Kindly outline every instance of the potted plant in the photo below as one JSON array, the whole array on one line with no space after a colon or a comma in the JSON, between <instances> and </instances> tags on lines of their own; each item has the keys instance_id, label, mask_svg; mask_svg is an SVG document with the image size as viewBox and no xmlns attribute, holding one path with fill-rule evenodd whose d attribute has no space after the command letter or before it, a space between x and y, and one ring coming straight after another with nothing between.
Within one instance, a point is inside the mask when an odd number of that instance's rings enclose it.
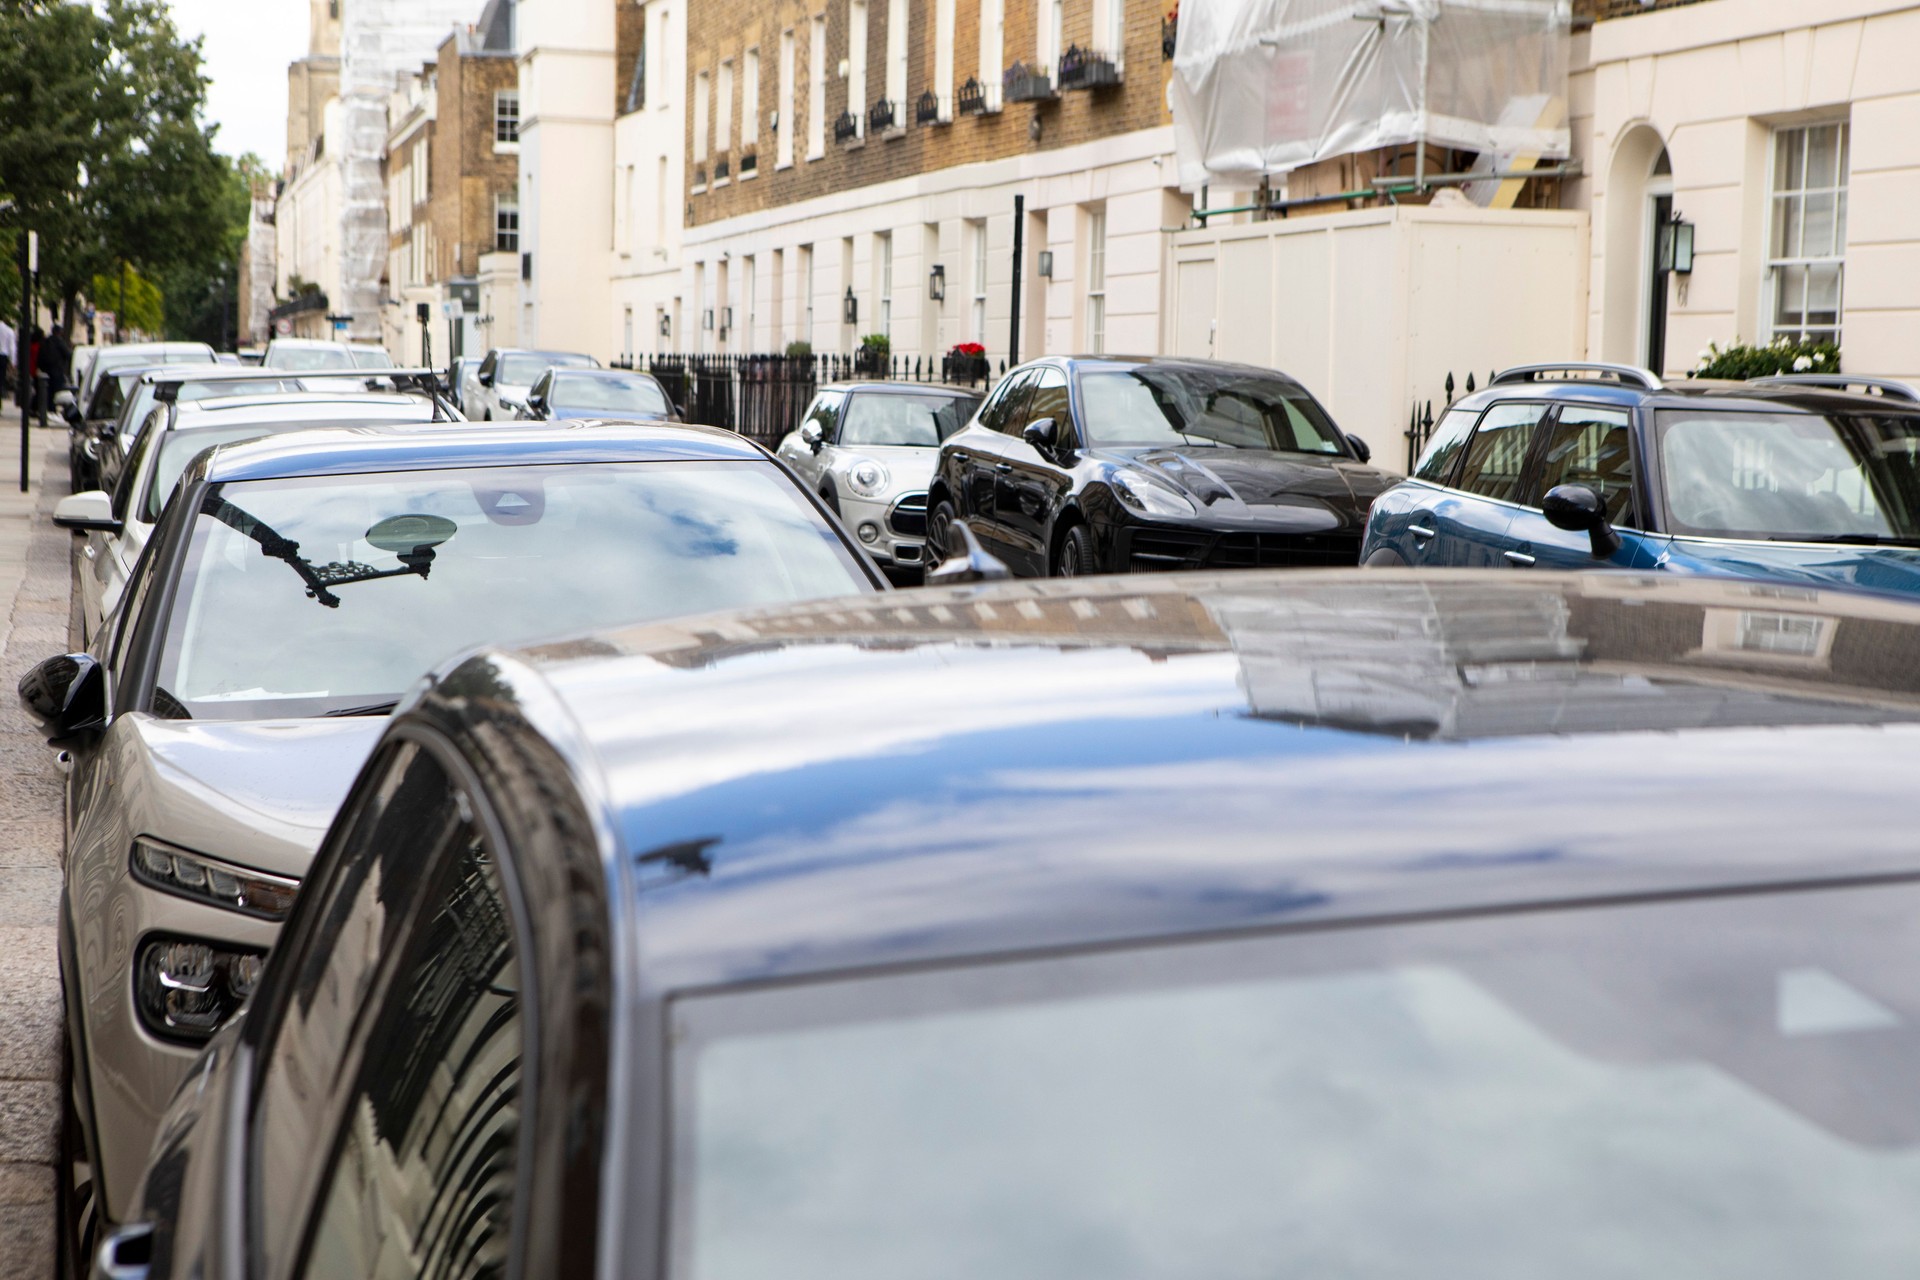
<instances>
[{"instance_id":1,"label":"potted plant","mask_svg":"<svg viewBox=\"0 0 1920 1280\"><path fill-rule=\"evenodd\" d=\"M871 377L885 377L890 359L890 339L886 334L868 334L862 338L855 359L855 370L858 375Z\"/></svg>"},{"instance_id":2,"label":"potted plant","mask_svg":"<svg viewBox=\"0 0 1920 1280\"><path fill-rule=\"evenodd\" d=\"M950 383L973 383L986 380L990 375L990 366L983 344L965 342L954 345L943 360L943 380Z\"/></svg>"},{"instance_id":3,"label":"potted plant","mask_svg":"<svg viewBox=\"0 0 1920 1280\"><path fill-rule=\"evenodd\" d=\"M1829 341L1795 341L1783 336L1766 345L1733 344L1723 349L1714 342L1700 352L1690 377L1741 380L1781 374L1808 373L1830 374L1841 372L1840 349Z\"/></svg>"}]
</instances>

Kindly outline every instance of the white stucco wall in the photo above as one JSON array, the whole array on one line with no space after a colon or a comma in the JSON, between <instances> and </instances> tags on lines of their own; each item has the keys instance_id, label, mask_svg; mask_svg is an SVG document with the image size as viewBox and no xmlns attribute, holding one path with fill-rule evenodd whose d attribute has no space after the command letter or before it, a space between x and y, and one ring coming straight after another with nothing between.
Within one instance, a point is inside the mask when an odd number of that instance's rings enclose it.
<instances>
[{"instance_id":1,"label":"white stucco wall","mask_svg":"<svg viewBox=\"0 0 1920 1280\"><path fill-rule=\"evenodd\" d=\"M680 349L678 331L663 336L659 331L660 316L672 320L681 290L681 231L684 219L684 128L685 6L663 0L647 5L646 30L647 81L645 106L616 118L613 125L612 185L614 224L609 329L613 353L621 356ZM632 317L632 342L629 350L626 333L628 312Z\"/></svg>"}]
</instances>

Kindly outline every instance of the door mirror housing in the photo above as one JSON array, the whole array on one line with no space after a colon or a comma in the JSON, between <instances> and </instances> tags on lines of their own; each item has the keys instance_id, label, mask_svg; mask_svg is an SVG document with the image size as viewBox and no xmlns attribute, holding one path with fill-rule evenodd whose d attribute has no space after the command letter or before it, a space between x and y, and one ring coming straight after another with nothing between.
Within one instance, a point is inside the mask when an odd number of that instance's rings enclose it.
<instances>
[{"instance_id":1,"label":"door mirror housing","mask_svg":"<svg viewBox=\"0 0 1920 1280\"><path fill-rule=\"evenodd\" d=\"M1029 422L1023 429L1021 434L1023 441L1047 458L1054 459L1059 455L1060 430L1055 419L1047 417Z\"/></svg>"},{"instance_id":2,"label":"door mirror housing","mask_svg":"<svg viewBox=\"0 0 1920 1280\"><path fill-rule=\"evenodd\" d=\"M61 499L54 508L52 520L57 527L78 531L94 531L117 534L122 531L123 523L113 515L111 495L99 490L88 490Z\"/></svg>"},{"instance_id":3,"label":"door mirror housing","mask_svg":"<svg viewBox=\"0 0 1920 1280\"><path fill-rule=\"evenodd\" d=\"M1371 462L1371 448L1362 438L1353 434L1347 434L1345 438L1355 457L1363 464Z\"/></svg>"},{"instance_id":4,"label":"door mirror housing","mask_svg":"<svg viewBox=\"0 0 1920 1280\"><path fill-rule=\"evenodd\" d=\"M1606 518L1605 505L1599 494L1588 486L1577 484L1563 484L1550 489L1542 500L1542 511L1549 522L1557 528L1573 532L1588 532L1592 554L1597 559L1607 559L1620 550L1623 542Z\"/></svg>"},{"instance_id":5,"label":"door mirror housing","mask_svg":"<svg viewBox=\"0 0 1920 1280\"><path fill-rule=\"evenodd\" d=\"M69 401L60 405L59 409L65 421L72 426L78 427L84 423L84 418L77 404Z\"/></svg>"},{"instance_id":6,"label":"door mirror housing","mask_svg":"<svg viewBox=\"0 0 1920 1280\"><path fill-rule=\"evenodd\" d=\"M494 384L494 376L492 372L483 370L477 374L477 381L480 386L491 388Z\"/></svg>"},{"instance_id":7,"label":"door mirror housing","mask_svg":"<svg viewBox=\"0 0 1920 1280\"><path fill-rule=\"evenodd\" d=\"M799 432L801 440L817 455L824 446L825 438L823 429L817 421L809 420L802 425Z\"/></svg>"},{"instance_id":8,"label":"door mirror housing","mask_svg":"<svg viewBox=\"0 0 1920 1280\"><path fill-rule=\"evenodd\" d=\"M45 660L28 671L16 686L23 709L35 720L51 744L60 745L82 735L102 731L107 722L105 669L90 654L72 653Z\"/></svg>"},{"instance_id":9,"label":"door mirror housing","mask_svg":"<svg viewBox=\"0 0 1920 1280\"><path fill-rule=\"evenodd\" d=\"M1006 564L986 551L964 521L956 519L948 526L946 555L937 567L926 571L924 581L926 586L952 586L1009 579L1014 575Z\"/></svg>"}]
</instances>

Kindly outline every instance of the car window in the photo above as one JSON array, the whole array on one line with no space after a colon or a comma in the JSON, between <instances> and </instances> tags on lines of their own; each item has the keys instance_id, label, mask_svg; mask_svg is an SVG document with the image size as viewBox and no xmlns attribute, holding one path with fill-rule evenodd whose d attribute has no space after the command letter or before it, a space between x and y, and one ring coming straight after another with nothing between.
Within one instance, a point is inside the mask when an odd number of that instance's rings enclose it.
<instances>
[{"instance_id":1,"label":"car window","mask_svg":"<svg viewBox=\"0 0 1920 1280\"><path fill-rule=\"evenodd\" d=\"M399 964L366 1022L366 1048L336 1127L338 1137L300 1274L310 1280L355 1280L381 1276L492 1277L507 1274L522 1116L521 1063L525 1049L520 974L511 914L494 857L472 822L461 822L443 844L427 890L399 947Z\"/></svg>"},{"instance_id":2,"label":"car window","mask_svg":"<svg viewBox=\"0 0 1920 1280\"><path fill-rule=\"evenodd\" d=\"M133 443L132 450L124 463L113 494L112 509L115 520L125 521L128 517L147 457L156 447L155 443L164 434L163 423L168 411L167 405L155 407Z\"/></svg>"},{"instance_id":3,"label":"car window","mask_svg":"<svg viewBox=\"0 0 1920 1280\"><path fill-rule=\"evenodd\" d=\"M1569 405L1562 407L1547 435L1539 478L1531 487L1528 505L1538 506L1545 493L1559 484L1585 485L1601 496L1610 523L1637 528L1633 518L1633 466L1630 442L1630 417L1625 411Z\"/></svg>"},{"instance_id":4,"label":"car window","mask_svg":"<svg viewBox=\"0 0 1920 1280\"><path fill-rule=\"evenodd\" d=\"M1508 501L1517 500L1523 470L1533 437L1533 427L1539 422L1548 406L1538 403L1506 403L1493 406L1482 417L1468 445L1460 475L1455 487L1476 495Z\"/></svg>"},{"instance_id":5,"label":"car window","mask_svg":"<svg viewBox=\"0 0 1920 1280\"><path fill-rule=\"evenodd\" d=\"M542 375L529 391L529 401L542 401L547 395L552 383L552 372L548 371Z\"/></svg>"},{"instance_id":6,"label":"car window","mask_svg":"<svg viewBox=\"0 0 1920 1280\"><path fill-rule=\"evenodd\" d=\"M450 780L435 757L413 743L401 743L374 770L379 782L366 792L355 812L342 816L345 833L337 849L336 872L314 888L325 896L307 915L296 905L296 939L267 1017L250 1129L252 1236L257 1251L276 1274L298 1243L299 1207L311 1202L334 1108L361 1040L362 1012L386 956L395 954L403 925L434 855L472 838Z\"/></svg>"},{"instance_id":7,"label":"car window","mask_svg":"<svg viewBox=\"0 0 1920 1280\"><path fill-rule=\"evenodd\" d=\"M325 345L309 347L282 347L270 353L268 367L297 371L317 371L354 368L352 355L345 346Z\"/></svg>"},{"instance_id":8,"label":"car window","mask_svg":"<svg viewBox=\"0 0 1920 1280\"><path fill-rule=\"evenodd\" d=\"M845 445L934 447L961 427L972 414L976 399L939 393L909 394L876 391L855 396L847 406L845 420L837 443Z\"/></svg>"},{"instance_id":9,"label":"car window","mask_svg":"<svg viewBox=\"0 0 1920 1280\"><path fill-rule=\"evenodd\" d=\"M1027 394L1035 377L1035 371L1027 370L1016 373L1005 380L989 399L979 416L979 424L990 430L1007 434L1011 429L1009 424L1016 421L1023 427L1025 419L1021 416Z\"/></svg>"},{"instance_id":10,"label":"car window","mask_svg":"<svg viewBox=\"0 0 1920 1280\"><path fill-rule=\"evenodd\" d=\"M823 392L818 395L805 420L818 425L826 442L832 443L836 440L841 409L846 398L843 392Z\"/></svg>"},{"instance_id":11,"label":"car window","mask_svg":"<svg viewBox=\"0 0 1920 1280\"><path fill-rule=\"evenodd\" d=\"M1437 484L1446 484L1451 477L1454 466L1479 415L1477 411L1454 408L1445 412L1435 427L1414 471L1415 478Z\"/></svg>"},{"instance_id":12,"label":"car window","mask_svg":"<svg viewBox=\"0 0 1920 1280\"><path fill-rule=\"evenodd\" d=\"M1079 374L1083 434L1092 445L1207 446L1342 455L1348 448L1325 413L1297 383L1276 374L1231 366L1141 364L1119 368L1092 368Z\"/></svg>"},{"instance_id":13,"label":"car window","mask_svg":"<svg viewBox=\"0 0 1920 1280\"><path fill-rule=\"evenodd\" d=\"M93 402L85 416L92 420L116 420L125 401L127 389L135 382L135 376L114 374L104 378L95 392Z\"/></svg>"},{"instance_id":14,"label":"car window","mask_svg":"<svg viewBox=\"0 0 1920 1280\"><path fill-rule=\"evenodd\" d=\"M490 350L483 358L480 363L477 372L482 373L491 373L496 364L497 356L497 351Z\"/></svg>"},{"instance_id":15,"label":"car window","mask_svg":"<svg viewBox=\"0 0 1920 1280\"><path fill-rule=\"evenodd\" d=\"M564 372L550 373L546 376L544 395L548 407L600 411L612 414L636 414L654 417L664 417L673 411L664 391L654 379L644 374L607 375L599 373L570 375Z\"/></svg>"},{"instance_id":16,"label":"car window","mask_svg":"<svg viewBox=\"0 0 1920 1280\"><path fill-rule=\"evenodd\" d=\"M1039 370L1031 393L1017 425L1009 429L1009 434L1018 436L1026 425L1044 418L1053 418L1056 428L1056 440L1066 442L1072 439L1072 426L1068 386L1065 371L1049 366Z\"/></svg>"}]
</instances>

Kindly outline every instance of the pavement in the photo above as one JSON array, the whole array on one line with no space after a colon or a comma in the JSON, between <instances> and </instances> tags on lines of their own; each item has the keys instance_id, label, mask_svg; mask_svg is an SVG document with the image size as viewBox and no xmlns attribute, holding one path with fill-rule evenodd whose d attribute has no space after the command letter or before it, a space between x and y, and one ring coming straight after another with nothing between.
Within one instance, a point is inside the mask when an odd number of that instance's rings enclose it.
<instances>
[{"instance_id":1,"label":"pavement","mask_svg":"<svg viewBox=\"0 0 1920 1280\"><path fill-rule=\"evenodd\" d=\"M19 708L13 691L21 674L44 657L67 651L71 582L70 537L50 524L51 507L68 492L64 429L31 431L27 494L18 492L18 412L9 403L0 417L0 603L0 957L6 965L0 985L0 1280L54 1275L56 1230L55 1165L57 1159L63 1024L57 961L56 925L62 854L62 781L53 753Z\"/></svg>"}]
</instances>

